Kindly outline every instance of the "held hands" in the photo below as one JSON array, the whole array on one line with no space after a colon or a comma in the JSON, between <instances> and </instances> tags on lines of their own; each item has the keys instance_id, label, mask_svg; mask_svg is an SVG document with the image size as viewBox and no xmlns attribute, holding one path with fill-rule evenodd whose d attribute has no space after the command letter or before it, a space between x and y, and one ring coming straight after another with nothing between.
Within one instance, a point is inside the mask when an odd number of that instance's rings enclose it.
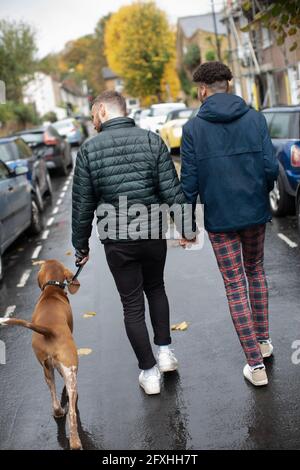
<instances>
[{"instance_id":1,"label":"held hands","mask_svg":"<svg viewBox=\"0 0 300 470\"><path fill-rule=\"evenodd\" d=\"M179 245L183 247L185 250L185 248L189 248L189 247L197 242L197 237L195 237L191 240L188 240L184 238L181 238L179 242Z\"/></svg>"}]
</instances>

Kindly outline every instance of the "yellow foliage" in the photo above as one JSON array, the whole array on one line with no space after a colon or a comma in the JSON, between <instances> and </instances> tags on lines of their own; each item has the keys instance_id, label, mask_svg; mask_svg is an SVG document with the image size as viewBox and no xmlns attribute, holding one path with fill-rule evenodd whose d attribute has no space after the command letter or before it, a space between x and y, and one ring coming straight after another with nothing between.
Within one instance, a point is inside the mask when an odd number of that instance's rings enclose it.
<instances>
[{"instance_id":1,"label":"yellow foliage","mask_svg":"<svg viewBox=\"0 0 300 470\"><path fill-rule=\"evenodd\" d=\"M170 80L170 86L172 93L176 94L178 85L176 78L170 79L171 75L166 64L173 61L173 65L169 67L170 71L174 64L175 52L175 45L174 34L171 30L164 12L157 8L153 1L137 1L130 5L124 6L111 16L106 25L104 41L105 47L105 54L110 68L124 79L127 92L144 100L150 97L161 99L161 86L165 87L166 80ZM163 75L166 74L165 80L162 84Z\"/></svg>"}]
</instances>

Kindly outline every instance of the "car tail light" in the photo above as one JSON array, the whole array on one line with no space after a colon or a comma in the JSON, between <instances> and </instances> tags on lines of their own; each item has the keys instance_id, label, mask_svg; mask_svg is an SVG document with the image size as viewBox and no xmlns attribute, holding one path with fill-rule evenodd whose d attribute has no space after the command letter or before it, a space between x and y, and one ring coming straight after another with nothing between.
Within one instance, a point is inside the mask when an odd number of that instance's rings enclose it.
<instances>
[{"instance_id":1,"label":"car tail light","mask_svg":"<svg viewBox=\"0 0 300 470\"><path fill-rule=\"evenodd\" d=\"M59 142L57 138L53 136L52 136L47 132L45 132L44 135L44 141L45 145L55 145L59 144Z\"/></svg>"},{"instance_id":2,"label":"car tail light","mask_svg":"<svg viewBox=\"0 0 300 470\"><path fill-rule=\"evenodd\" d=\"M297 145L295 144L291 146L291 165L295 167L300 167L300 147Z\"/></svg>"}]
</instances>

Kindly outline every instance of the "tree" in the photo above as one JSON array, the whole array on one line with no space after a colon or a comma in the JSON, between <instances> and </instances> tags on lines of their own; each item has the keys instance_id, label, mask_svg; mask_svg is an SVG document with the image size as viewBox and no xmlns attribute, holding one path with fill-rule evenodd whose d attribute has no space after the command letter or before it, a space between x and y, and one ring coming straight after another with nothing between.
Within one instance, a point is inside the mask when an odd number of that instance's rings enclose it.
<instances>
[{"instance_id":1,"label":"tree","mask_svg":"<svg viewBox=\"0 0 300 470\"><path fill-rule=\"evenodd\" d=\"M22 21L18 22L14 21L0 20L0 76L6 85L6 96L8 100L12 100L16 102L21 102L22 98L22 89L27 80L29 80L35 71L35 55L36 51L35 32L31 27Z\"/></svg>"},{"instance_id":2,"label":"tree","mask_svg":"<svg viewBox=\"0 0 300 470\"><path fill-rule=\"evenodd\" d=\"M288 36L295 36L300 30L300 0L278 0L274 1L268 0L262 0L255 2L248 0L244 0L242 3L243 10L246 17L248 18L249 24L242 29L242 31L248 31L251 29L255 29L260 23L267 28L273 30L277 37L277 44L282 45ZM298 45L297 41L295 40L289 50L292 51L296 49Z\"/></svg>"},{"instance_id":3,"label":"tree","mask_svg":"<svg viewBox=\"0 0 300 470\"><path fill-rule=\"evenodd\" d=\"M107 23L104 36L105 52L109 67L117 74L124 79L126 91L133 96L141 98L151 97L155 100L161 101L162 97L161 87L167 64L175 60L175 49L174 34L168 23L165 13L156 7L154 2L140 1L120 8L117 13L113 14ZM172 74L176 74L175 67Z\"/></svg>"},{"instance_id":4,"label":"tree","mask_svg":"<svg viewBox=\"0 0 300 470\"><path fill-rule=\"evenodd\" d=\"M199 46L196 44L190 44L187 49L187 51L185 55L184 54L183 62L188 71L192 72L201 62L201 55Z\"/></svg>"}]
</instances>

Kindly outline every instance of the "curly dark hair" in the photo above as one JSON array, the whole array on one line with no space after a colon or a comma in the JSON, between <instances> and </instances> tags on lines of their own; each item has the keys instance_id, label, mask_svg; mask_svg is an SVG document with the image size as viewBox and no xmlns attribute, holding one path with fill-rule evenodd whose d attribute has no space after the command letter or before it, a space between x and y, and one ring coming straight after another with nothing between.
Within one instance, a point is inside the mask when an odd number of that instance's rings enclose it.
<instances>
[{"instance_id":1,"label":"curly dark hair","mask_svg":"<svg viewBox=\"0 0 300 470\"><path fill-rule=\"evenodd\" d=\"M216 82L229 81L233 78L231 71L228 66L218 61L211 61L202 64L197 68L193 75L193 81L197 83L204 83L210 85Z\"/></svg>"}]
</instances>

